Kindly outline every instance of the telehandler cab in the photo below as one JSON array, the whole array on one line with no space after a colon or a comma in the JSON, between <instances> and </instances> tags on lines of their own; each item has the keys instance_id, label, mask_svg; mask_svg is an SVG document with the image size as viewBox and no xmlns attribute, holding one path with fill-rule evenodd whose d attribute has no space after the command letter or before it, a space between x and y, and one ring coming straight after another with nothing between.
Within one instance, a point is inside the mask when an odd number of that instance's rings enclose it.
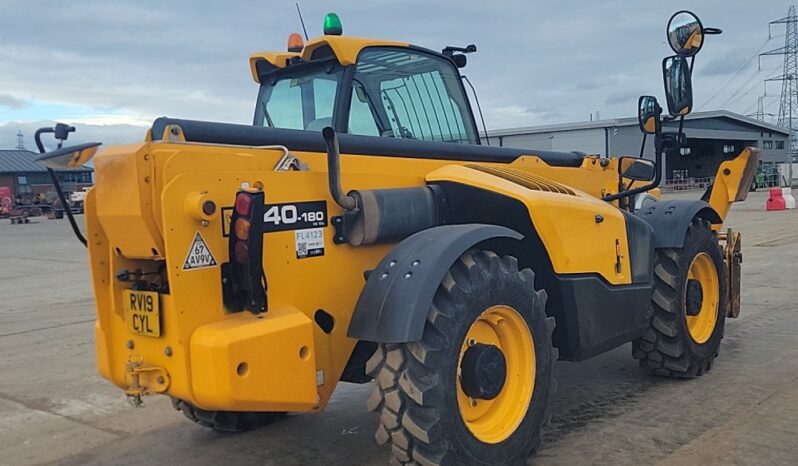
<instances>
[{"instance_id":1,"label":"telehandler cab","mask_svg":"<svg viewBox=\"0 0 798 466\"><path fill-rule=\"evenodd\" d=\"M553 368L556 359L581 361L631 341L641 366L663 376L693 378L709 370L719 350L726 318L740 313L740 235L721 228L731 203L745 199L756 167L757 149L749 148L721 163L714 181L701 200L659 200L663 155L686 144L681 122L692 109L691 66L707 35L721 31L704 27L692 13L681 10L670 19L667 38L676 54L663 60L667 116L651 95L639 99L640 130L654 138L654 161L640 157L603 158L596 155L483 146L458 70L475 47L450 47L439 53L405 43L345 36L337 16L327 15L324 35L306 43L292 34L287 52L257 52L250 57L252 76L260 85L252 126L157 118L143 143L105 148L93 157L97 183L85 200L88 247L97 309L96 349L98 370L139 405L143 395L164 394L192 421L218 430L235 431L259 425L284 413L323 411L339 381L375 384L367 407L379 415L376 441L391 444L394 464L520 464L538 448L554 383ZM95 155L96 143L46 152L40 158L53 167L80 166ZM62 143L68 134L63 125L52 130ZM676 131L664 132L663 121L673 121Z\"/></svg>"}]
</instances>

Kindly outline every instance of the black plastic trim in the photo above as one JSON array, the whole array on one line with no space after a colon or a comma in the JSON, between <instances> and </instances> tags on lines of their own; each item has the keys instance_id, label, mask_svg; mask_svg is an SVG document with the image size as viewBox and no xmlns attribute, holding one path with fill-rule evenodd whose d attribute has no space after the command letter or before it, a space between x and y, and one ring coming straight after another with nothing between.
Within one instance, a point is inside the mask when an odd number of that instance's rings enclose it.
<instances>
[{"instance_id":1,"label":"black plastic trim","mask_svg":"<svg viewBox=\"0 0 798 466\"><path fill-rule=\"evenodd\" d=\"M482 224L464 224L434 227L415 234L405 239L386 255L369 276L358 300L348 331L348 336L360 340L384 343L397 343L417 341L422 337L425 322L434 296L447 271L462 254L478 243L493 238L506 238L523 239L522 235L506 227Z\"/></svg>"},{"instance_id":2,"label":"black plastic trim","mask_svg":"<svg viewBox=\"0 0 798 466\"><path fill-rule=\"evenodd\" d=\"M410 158L467 161L509 163L524 155L536 156L551 166L579 168L584 157L581 153L542 151L527 149L517 149L454 143L344 134L338 134L341 153L355 155L369 155ZM191 142L250 146L283 145L294 151L325 152L326 148L320 132L201 121L162 117L155 120L152 127L153 140L160 140L166 125L179 125L183 131L186 141Z\"/></svg>"},{"instance_id":3,"label":"black plastic trim","mask_svg":"<svg viewBox=\"0 0 798 466\"><path fill-rule=\"evenodd\" d=\"M353 87L352 80L356 70L356 66L350 65L344 67L337 88L332 118L332 126L338 134L348 133L348 129L352 94Z\"/></svg>"},{"instance_id":4,"label":"black plastic trim","mask_svg":"<svg viewBox=\"0 0 798 466\"><path fill-rule=\"evenodd\" d=\"M654 229L650 224L638 217L626 211L622 211L626 224L627 241L629 250L629 258L633 283L650 283L653 278L654 248Z\"/></svg>"},{"instance_id":5,"label":"black plastic trim","mask_svg":"<svg viewBox=\"0 0 798 466\"><path fill-rule=\"evenodd\" d=\"M588 275L560 275L555 277L562 301L562 306L556 309L549 309L548 314L555 316L559 337L554 343L560 348L561 359L584 360L612 349L640 337L650 323L652 283L613 286L609 284L597 275Z\"/></svg>"}]
</instances>

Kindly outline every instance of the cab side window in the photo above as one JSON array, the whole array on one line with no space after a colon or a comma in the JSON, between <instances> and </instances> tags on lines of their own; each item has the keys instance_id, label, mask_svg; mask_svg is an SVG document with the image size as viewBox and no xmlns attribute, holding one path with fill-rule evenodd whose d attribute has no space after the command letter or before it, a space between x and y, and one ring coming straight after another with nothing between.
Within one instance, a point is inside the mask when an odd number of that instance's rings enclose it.
<instances>
[{"instance_id":1,"label":"cab side window","mask_svg":"<svg viewBox=\"0 0 798 466\"><path fill-rule=\"evenodd\" d=\"M476 143L476 132L473 126L466 98L454 67L447 59L409 49L382 47L366 49L360 54L354 79L348 131L353 134L459 143Z\"/></svg>"}]
</instances>

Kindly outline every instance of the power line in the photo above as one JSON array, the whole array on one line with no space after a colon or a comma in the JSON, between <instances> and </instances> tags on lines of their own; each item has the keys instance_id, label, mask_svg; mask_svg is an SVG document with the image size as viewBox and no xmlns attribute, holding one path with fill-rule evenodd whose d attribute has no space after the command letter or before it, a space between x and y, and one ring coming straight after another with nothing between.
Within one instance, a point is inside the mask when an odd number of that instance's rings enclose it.
<instances>
[{"instance_id":1,"label":"power line","mask_svg":"<svg viewBox=\"0 0 798 466\"><path fill-rule=\"evenodd\" d=\"M762 50L767 45L770 40L770 38L762 43L759 47L739 69L737 69L733 76L729 79L721 86L718 89L704 104L705 107L710 103L734 81L740 74L753 60L759 56L759 54Z\"/></svg>"},{"instance_id":2,"label":"power line","mask_svg":"<svg viewBox=\"0 0 798 466\"><path fill-rule=\"evenodd\" d=\"M746 109L742 114L749 116L755 117L757 119L761 119L758 117L760 114L760 104L762 101L762 96L760 96L754 104L753 104L747 108ZM751 113L751 109L752 111L756 105L757 109L756 113ZM764 111L761 112L764 113Z\"/></svg>"},{"instance_id":3,"label":"power line","mask_svg":"<svg viewBox=\"0 0 798 466\"><path fill-rule=\"evenodd\" d=\"M753 87L749 88L744 87L752 82L761 72L761 70L756 73L752 75L730 95L727 98L720 106L720 108L724 108L740 99L734 99L744 88L748 89L743 95L749 94L753 88L759 85L758 81ZM780 66L776 66L768 70L766 74L769 74L776 71Z\"/></svg>"},{"instance_id":4,"label":"power line","mask_svg":"<svg viewBox=\"0 0 798 466\"><path fill-rule=\"evenodd\" d=\"M795 131L798 124L798 16L794 5L790 5L787 16L769 23L769 36L772 24L785 24L785 39L783 47L759 54L760 56L783 55L783 71L781 75L766 79L765 82L772 81L782 81L782 90L777 125L790 129L790 153L795 154L798 150L798 142L795 137Z\"/></svg>"}]
</instances>

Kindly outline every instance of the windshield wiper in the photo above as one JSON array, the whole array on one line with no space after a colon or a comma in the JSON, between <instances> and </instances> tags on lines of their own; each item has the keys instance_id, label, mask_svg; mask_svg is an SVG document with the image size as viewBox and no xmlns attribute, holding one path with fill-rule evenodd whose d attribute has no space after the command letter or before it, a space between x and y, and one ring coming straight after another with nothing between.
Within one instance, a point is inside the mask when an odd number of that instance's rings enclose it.
<instances>
[{"instance_id":1,"label":"windshield wiper","mask_svg":"<svg viewBox=\"0 0 798 466\"><path fill-rule=\"evenodd\" d=\"M381 117L373 100L370 94L366 89L364 85L357 79L353 78L353 83L357 85L361 89L363 94L366 98L368 106L380 134L382 134L387 128Z\"/></svg>"},{"instance_id":2,"label":"windshield wiper","mask_svg":"<svg viewBox=\"0 0 798 466\"><path fill-rule=\"evenodd\" d=\"M269 128L270 127L275 127L275 126L271 118L267 109L266 104L265 102L261 101L260 106L263 112L264 117Z\"/></svg>"},{"instance_id":3,"label":"windshield wiper","mask_svg":"<svg viewBox=\"0 0 798 466\"><path fill-rule=\"evenodd\" d=\"M267 122L268 126L269 127L273 127L275 126L273 122L265 105L264 106L263 110L264 112L264 116Z\"/></svg>"}]
</instances>

